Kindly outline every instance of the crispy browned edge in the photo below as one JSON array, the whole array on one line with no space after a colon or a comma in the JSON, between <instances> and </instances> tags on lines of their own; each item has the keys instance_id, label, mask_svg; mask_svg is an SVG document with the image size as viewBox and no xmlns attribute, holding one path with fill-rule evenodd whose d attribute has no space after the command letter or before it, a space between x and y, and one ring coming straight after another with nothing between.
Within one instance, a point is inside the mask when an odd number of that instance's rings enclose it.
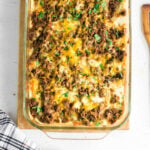
<instances>
[{"instance_id":1,"label":"crispy browned edge","mask_svg":"<svg viewBox=\"0 0 150 150\"><path fill-rule=\"evenodd\" d=\"M17 126L21 129L37 129L31 125L25 118L23 114L23 65L24 49L24 24L25 8L25 0L20 0L20 24L19 29L20 27L19 34L19 47L18 68L18 98L17 115ZM129 128L129 119L124 125L119 128L121 130L128 130ZM45 129L45 131L49 131L56 132L59 130L55 129ZM89 132L105 132L107 131L90 130L86 130ZM74 131L72 128L71 130L67 130L70 132L74 132ZM65 132L66 132L66 130L60 130L58 131ZM76 132L80 132L82 130L75 130Z\"/></svg>"}]
</instances>

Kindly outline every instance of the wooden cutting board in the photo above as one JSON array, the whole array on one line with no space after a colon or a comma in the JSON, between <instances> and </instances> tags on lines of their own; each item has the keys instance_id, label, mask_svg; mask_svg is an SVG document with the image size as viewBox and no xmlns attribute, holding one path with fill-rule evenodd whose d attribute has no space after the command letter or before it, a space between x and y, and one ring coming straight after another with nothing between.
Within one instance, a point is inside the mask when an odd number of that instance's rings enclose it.
<instances>
[{"instance_id":1,"label":"wooden cutting board","mask_svg":"<svg viewBox=\"0 0 150 150\"><path fill-rule=\"evenodd\" d=\"M23 114L23 63L24 47L24 24L25 8L25 0L20 0L20 28L19 41L20 39L19 44L19 57L18 74L18 99L17 116L17 124L20 129L37 129L32 126L32 125L28 123ZM129 128L129 121L128 121L119 129L124 130L128 130ZM52 131L57 131L55 130L49 130Z\"/></svg>"}]
</instances>

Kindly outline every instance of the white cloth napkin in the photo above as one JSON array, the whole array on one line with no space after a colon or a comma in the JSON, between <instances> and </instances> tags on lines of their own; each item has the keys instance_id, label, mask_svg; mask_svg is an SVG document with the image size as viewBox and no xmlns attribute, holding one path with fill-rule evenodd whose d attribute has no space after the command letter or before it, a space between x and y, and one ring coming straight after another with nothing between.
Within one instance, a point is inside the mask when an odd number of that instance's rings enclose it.
<instances>
[{"instance_id":1,"label":"white cloth napkin","mask_svg":"<svg viewBox=\"0 0 150 150\"><path fill-rule=\"evenodd\" d=\"M34 143L25 136L21 131L21 130L18 129L14 123L9 117L6 113L1 110L0 111L0 150L39 150L39 147L38 149L35 143Z\"/></svg>"}]
</instances>

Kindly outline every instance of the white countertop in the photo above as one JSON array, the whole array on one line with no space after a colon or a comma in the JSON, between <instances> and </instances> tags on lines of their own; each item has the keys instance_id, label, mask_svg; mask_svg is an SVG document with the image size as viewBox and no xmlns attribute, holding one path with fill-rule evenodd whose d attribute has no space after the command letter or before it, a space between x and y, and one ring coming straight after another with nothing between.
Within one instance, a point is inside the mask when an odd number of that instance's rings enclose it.
<instances>
[{"instance_id":1,"label":"white countertop","mask_svg":"<svg viewBox=\"0 0 150 150\"><path fill-rule=\"evenodd\" d=\"M150 150L150 99L149 90L150 92L149 84L150 86L149 77L149 54L148 47L144 39L141 29L140 17L141 9L142 4L146 3L150 3L150 0L131 0L132 2L132 59L132 91L131 95L132 106L130 120L130 129L127 131L116 131L110 134L108 137L101 141L60 141L50 140L42 133L38 131L28 130L23 130L24 133L39 145L42 150L84 150L98 150L103 149L107 150L114 149L123 150L132 149L141 150L139 149ZM19 14L19 0L0 0L0 109L1 109L8 113L13 120L16 121L17 99L16 92L17 94L17 87L18 47L18 36Z\"/></svg>"}]
</instances>

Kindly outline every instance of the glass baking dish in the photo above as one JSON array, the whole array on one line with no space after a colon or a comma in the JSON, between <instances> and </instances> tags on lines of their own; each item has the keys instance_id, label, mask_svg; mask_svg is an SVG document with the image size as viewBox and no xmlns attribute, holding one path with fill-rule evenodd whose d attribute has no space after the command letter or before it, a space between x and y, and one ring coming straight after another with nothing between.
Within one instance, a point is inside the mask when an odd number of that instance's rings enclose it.
<instances>
[{"instance_id":1,"label":"glass baking dish","mask_svg":"<svg viewBox=\"0 0 150 150\"><path fill-rule=\"evenodd\" d=\"M125 105L124 112L121 118L115 123L111 125L105 126L96 127L80 126L62 126L64 125L56 126L44 123L42 123L31 118L30 115L30 109L28 105L27 106L26 98L28 95L27 89L26 86L26 67L27 59L26 61L27 55L27 54L26 50L28 46L27 37L27 32L30 14L31 6L31 1L33 0L25 0L25 16L24 37L24 59L23 78L23 112L24 116L29 123L36 128L43 130L54 131L62 131L69 132L67 131L76 132L89 132L108 131L112 131L112 130L120 128L128 119L130 112L130 101L131 79L131 28L130 21L131 23L130 14L130 2L129 0L128 7L128 17L127 21L129 25L129 34L128 32L130 42L128 43L130 43L127 48L128 50L127 64L126 79L126 83L127 83L125 88L126 88L125 102L124 105Z\"/></svg>"}]
</instances>

